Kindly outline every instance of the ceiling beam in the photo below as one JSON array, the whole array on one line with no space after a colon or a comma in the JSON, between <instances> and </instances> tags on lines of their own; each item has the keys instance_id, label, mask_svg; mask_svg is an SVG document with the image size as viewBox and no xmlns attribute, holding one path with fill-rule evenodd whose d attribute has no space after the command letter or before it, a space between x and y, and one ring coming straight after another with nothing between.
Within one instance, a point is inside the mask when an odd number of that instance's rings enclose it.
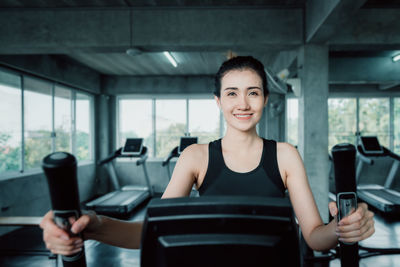
<instances>
[{"instance_id":1,"label":"ceiling beam","mask_svg":"<svg viewBox=\"0 0 400 267\"><path fill-rule=\"evenodd\" d=\"M109 9L25 9L21 10L11 9L0 9L0 54L66 54L80 52L121 52L132 46L154 51L170 50L175 51L199 51L248 48L256 50L262 50L274 48L293 48L303 43L302 22L302 9L210 9L156 9L149 10Z\"/></svg>"},{"instance_id":2,"label":"ceiling beam","mask_svg":"<svg viewBox=\"0 0 400 267\"><path fill-rule=\"evenodd\" d=\"M306 2L305 14L306 18L305 32L306 36L306 42L319 43L326 43L333 37L336 31L346 25L350 21L351 21L354 15L367 0L336 0L332 1L310 0Z\"/></svg>"},{"instance_id":3,"label":"ceiling beam","mask_svg":"<svg viewBox=\"0 0 400 267\"><path fill-rule=\"evenodd\" d=\"M392 61L391 57L368 57L370 58L362 57L339 57L337 58L330 58L329 63L329 82L332 84L344 84L348 83L353 84L367 84L365 83L385 84L400 83L400 70L399 65Z\"/></svg>"},{"instance_id":4,"label":"ceiling beam","mask_svg":"<svg viewBox=\"0 0 400 267\"><path fill-rule=\"evenodd\" d=\"M0 55L0 66L2 65L26 72L37 76L45 78L78 88L82 89L91 93L100 94L101 81L100 83L101 75L92 69L77 63L65 56L45 55L16 56L12 55Z\"/></svg>"},{"instance_id":5,"label":"ceiling beam","mask_svg":"<svg viewBox=\"0 0 400 267\"><path fill-rule=\"evenodd\" d=\"M355 50L377 49L385 50L383 49L393 50L400 49L400 20L398 19L400 16L400 9L360 9L348 24L337 31L334 37L329 41L330 47L334 50Z\"/></svg>"},{"instance_id":6,"label":"ceiling beam","mask_svg":"<svg viewBox=\"0 0 400 267\"><path fill-rule=\"evenodd\" d=\"M296 59L298 54L298 51L296 50L290 50L286 51L283 51L279 52L275 58L270 66L269 66L273 72L277 73L283 70L284 69L289 69L289 68Z\"/></svg>"},{"instance_id":7,"label":"ceiling beam","mask_svg":"<svg viewBox=\"0 0 400 267\"><path fill-rule=\"evenodd\" d=\"M394 82L396 83L384 84L379 85L379 90L388 90L399 86L400 84L400 82Z\"/></svg>"}]
</instances>

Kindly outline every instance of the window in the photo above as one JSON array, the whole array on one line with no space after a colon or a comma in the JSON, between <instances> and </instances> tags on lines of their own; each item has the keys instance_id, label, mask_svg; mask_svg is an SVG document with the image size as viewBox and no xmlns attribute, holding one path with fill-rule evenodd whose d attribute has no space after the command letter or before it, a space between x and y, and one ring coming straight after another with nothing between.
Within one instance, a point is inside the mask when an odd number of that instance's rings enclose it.
<instances>
[{"instance_id":1,"label":"window","mask_svg":"<svg viewBox=\"0 0 400 267\"><path fill-rule=\"evenodd\" d=\"M40 167L41 161L45 156L52 152L52 141L51 134L53 130L52 127L52 84L41 80L24 77L24 141L25 139L24 156L25 168L28 169Z\"/></svg>"},{"instance_id":2,"label":"window","mask_svg":"<svg viewBox=\"0 0 400 267\"><path fill-rule=\"evenodd\" d=\"M298 144L298 99L296 98L288 98L287 100L286 121L287 125L286 129L287 133L287 142L295 146L299 145Z\"/></svg>"},{"instance_id":3,"label":"window","mask_svg":"<svg viewBox=\"0 0 400 267\"><path fill-rule=\"evenodd\" d=\"M84 94L76 93L76 108L75 131L76 149L75 153L78 160L89 160L93 159L93 154L92 142L93 138L91 128L92 130L92 124L91 113L93 102L91 97Z\"/></svg>"},{"instance_id":4,"label":"window","mask_svg":"<svg viewBox=\"0 0 400 267\"><path fill-rule=\"evenodd\" d=\"M0 175L5 173L18 171L23 172L27 170L40 168L43 157L55 151L64 151L75 154L78 160L93 160L92 145L93 141L92 132L92 113L93 97L89 95L78 93L73 89L44 80L23 75L14 74L0 70L0 111L2 115L0 119Z\"/></svg>"},{"instance_id":5,"label":"window","mask_svg":"<svg viewBox=\"0 0 400 267\"><path fill-rule=\"evenodd\" d=\"M208 143L219 138L220 134L220 112L215 100L201 99L189 99L189 117L188 121L189 127L189 133L193 136L197 136L199 143Z\"/></svg>"},{"instance_id":6,"label":"window","mask_svg":"<svg viewBox=\"0 0 400 267\"><path fill-rule=\"evenodd\" d=\"M169 153L175 146L179 145L179 138L185 135L186 129L186 100L182 99L157 99L156 102L156 157L166 157Z\"/></svg>"},{"instance_id":7,"label":"window","mask_svg":"<svg viewBox=\"0 0 400 267\"><path fill-rule=\"evenodd\" d=\"M21 167L21 134L22 130L21 113L21 80L19 75L15 75L0 71L0 115L0 173L12 171L19 171Z\"/></svg>"},{"instance_id":8,"label":"window","mask_svg":"<svg viewBox=\"0 0 400 267\"><path fill-rule=\"evenodd\" d=\"M393 120L394 120L393 126L394 130L394 152L398 154L400 154L400 98L394 98L394 116Z\"/></svg>"},{"instance_id":9,"label":"window","mask_svg":"<svg viewBox=\"0 0 400 267\"><path fill-rule=\"evenodd\" d=\"M362 136L374 135L378 136L379 141L383 146L390 147L390 142L389 119L390 115L389 108L389 98L360 98L359 103L359 116L360 120L359 125L359 129Z\"/></svg>"},{"instance_id":10,"label":"window","mask_svg":"<svg viewBox=\"0 0 400 267\"><path fill-rule=\"evenodd\" d=\"M72 153L72 103L73 105L72 96L72 91L64 87L56 86L54 96L54 122L55 142L55 151L62 151Z\"/></svg>"},{"instance_id":11,"label":"window","mask_svg":"<svg viewBox=\"0 0 400 267\"><path fill-rule=\"evenodd\" d=\"M356 98L332 98L328 100L329 133L329 152L333 146L340 143L347 143L356 144L356 136L355 134L357 130L356 127L357 123L356 118Z\"/></svg>"},{"instance_id":12,"label":"window","mask_svg":"<svg viewBox=\"0 0 400 267\"><path fill-rule=\"evenodd\" d=\"M134 99L123 99L119 101L119 112L118 110L119 118L119 134L118 132L119 144L122 146L125 142L126 138L132 138L137 137L144 138L144 145L149 149L148 154L153 156L154 152L153 138L152 113L152 99L142 99L138 100Z\"/></svg>"},{"instance_id":13,"label":"window","mask_svg":"<svg viewBox=\"0 0 400 267\"><path fill-rule=\"evenodd\" d=\"M149 149L149 156L160 158L165 158L171 151L175 147L179 145L180 138L189 132L192 137L199 136L199 143L207 143L221 137L220 113L214 99L197 98L186 98L182 97L168 98L151 98L153 97L134 99L130 96L120 96L117 101L118 118L117 147L123 146L127 137L140 137L144 138L144 143Z\"/></svg>"}]
</instances>

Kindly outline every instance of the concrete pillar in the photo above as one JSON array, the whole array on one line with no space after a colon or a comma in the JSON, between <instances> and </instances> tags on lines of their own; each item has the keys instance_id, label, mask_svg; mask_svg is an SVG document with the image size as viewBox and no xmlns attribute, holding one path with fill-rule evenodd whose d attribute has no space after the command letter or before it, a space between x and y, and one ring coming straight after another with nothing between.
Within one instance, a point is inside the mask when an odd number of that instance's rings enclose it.
<instances>
[{"instance_id":1,"label":"concrete pillar","mask_svg":"<svg viewBox=\"0 0 400 267\"><path fill-rule=\"evenodd\" d=\"M108 122L108 145L110 153L114 151L118 148L116 144L117 134L116 136L117 122L117 99L115 95L111 95L110 97L109 95L108 106L108 112L107 116ZM125 144L120 144L120 146L121 146Z\"/></svg>"},{"instance_id":2,"label":"concrete pillar","mask_svg":"<svg viewBox=\"0 0 400 267\"><path fill-rule=\"evenodd\" d=\"M307 44L300 48L298 59L299 76L301 80L301 91L299 99L299 138L298 149L303 159L311 188L318 206L319 211L324 222L328 221L329 214L328 209L328 201L329 183L328 176L329 168L328 145L328 88L328 45Z\"/></svg>"},{"instance_id":3,"label":"concrete pillar","mask_svg":"<svg viewBox=\"0 0 400 267\"><path fill-rule=\"evenodd\" d=\"M96 96L95 107L95 126L96 154L96 162L106 157L110 154L109 143L110 136L109 135L110 130L109 115L109 96L102 94ZM97 166L96 171L96 194L103 194L109 191L109 178L105 168Z\"/></svg>"}]
</instances>

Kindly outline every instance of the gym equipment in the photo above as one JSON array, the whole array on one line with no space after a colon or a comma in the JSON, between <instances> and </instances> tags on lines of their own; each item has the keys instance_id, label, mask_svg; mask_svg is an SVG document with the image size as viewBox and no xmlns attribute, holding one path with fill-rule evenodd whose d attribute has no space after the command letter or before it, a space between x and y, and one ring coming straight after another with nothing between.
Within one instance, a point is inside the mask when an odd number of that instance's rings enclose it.
<instances>
[{"instance_id":1,"label":"gym equipment","mask_svg":"<svg viewBox=\"0 0 400 267\"><path fill-rule=\"evenodd\" d=\"M68 153L62 152L55 152L45 157L42 163L42 167L47 179L54 218L54 222L61 228L73 235L70 231L71 226L70 219L72 217L77 219L81 216L77 177L77 162L74 156ZM83 247L81 251L71 256L62 256L63 266L66 267L82 267L86 266L85 251Z\"/></svg>"},{"instance_id":2,"label":"gym equipment","mask_svg":"<svg viewBox=\"0 0 400 267\"><path fill-rule=\"evenodd\" d=\"M170 163L171 159L176 158L174 157L178 158L185 148L193 144L197 144L198 140L198 138L196 137L189 137L185 136L180 138L180 142L179 146L173 148L169 154L166 158L162 163L163 168L165 166L166 166L168 178L171 179L172 174L170 170Z\"/></svg>"},{"instance_id":3,"label":"gym equipment","mask_svg":"<svg viewBox=\"0 0 400 267\"><path fill-rule=\"evenodd\" d=\"M356 151L355 146L347 143L335 145L331 150L334 167L336 190L336 198L338 201L339 214L346 214L347 207L340 202L341 196L346 196L343 200L345 204L348 204L356 202L356 192L355 165ZM359 256L358 249L359 251L358 243L351 244L340 242L340 258L342 267L355 267L359 266ZM348 196L354 196L352 197L348 198ZM355 208L356 204L352 207Z\"/></svg>"},{"instance_id":4,"label":"gym equipment","mask_svg":"<svg viewBox=\"0 0 400 267\"><path fill-rule=\"evenodd\" d=\"M290 201L286 198L242 197L203 197L196 198L152 199L149 204L142 234L141 255L141 267L170 266L292 266L300 266L299 235Z\"/></svg>"},{"instance_id":5,"label":"gym equipment","mask_svg":"<svg viewBox=\"0 0 400 267\"><path fill-rule=\"evenodd\" d=\"M104 214L119 217L123 217L127 216L138 206L149 198L154 196L154 192L150 182L146 166L147 154L147 147L142 145L144 139L140 138L128 138L126 141L125 146L120 148L106 158L100 161L97 165L105 165L115 190L105 195L86 203L86 208L93 210L100 214ZM120 187L113 163L114 158L127 158L125 157L134 158L139 158L136 162L136 166L142 165L147 186L146 187L140 186L126 186Z\"/></svg>"},{"instance_id":6,"label":"gym equipment","mask_svg":"<svg viewBox=\"0 0 400 267\"><path fill-rule=\"evenodd\" d=\"M361 144L357 146L358 165L357 166L356 177L358 186L357 189L358 197L370 205L387 214L400 214L400 192L390 189L400 165L400 157L392 152L388 149L380 145L377 136L371 136L369 137L360 137ZM381 160L393 161L392 165L383 186L376 184L360 184L360 178L362 170L365 164L372 165L378 161L383 161Z\"/></svg>"}]
</instances>

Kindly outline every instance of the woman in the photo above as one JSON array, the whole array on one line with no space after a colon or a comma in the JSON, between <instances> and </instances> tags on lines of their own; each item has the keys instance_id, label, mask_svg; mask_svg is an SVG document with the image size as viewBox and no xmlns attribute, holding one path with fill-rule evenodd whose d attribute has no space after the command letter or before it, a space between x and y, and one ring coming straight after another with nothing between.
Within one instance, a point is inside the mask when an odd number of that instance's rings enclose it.
<instances>
[{"instance_id":1,"label":"woman","mask_svg":"<svg viewBox=\"0 0 400 267\"><path fill-rule=\"evenodd\" d=\"M227 127L226 135L222 139L206 144L198 144L188 147L179 157L170 182L164 193L163 198L188 196L194 184L202 195L246 195L269 196L284 196L287 189L305 240L312 249L321 251L335 247L339 239L344 242L356 242L371 236L374 232L373 214L364 203L360 203L358 209L351 215L336 223L337 206L333 201L329 205L330 213L335 219L325 226L321 219L308 182L302 161L296 149L290 145L260 138L256 131L256 124L261 120L263 108L267 105L268 95L266 76L262 63L251 57L235 57L223 63L215 78L215 99L225 118ZM139 248L142 226L142 222L126 222L91 213L72 222L72 233L79 233L84 230L86 239L92 239L112 245L128 248ZM48 248L55 254L71 255L79 251L84 244L80 237L71 237L53 223L51 211L46 214L41 223L44 239Z\"/></svg>"}]
</instances>

